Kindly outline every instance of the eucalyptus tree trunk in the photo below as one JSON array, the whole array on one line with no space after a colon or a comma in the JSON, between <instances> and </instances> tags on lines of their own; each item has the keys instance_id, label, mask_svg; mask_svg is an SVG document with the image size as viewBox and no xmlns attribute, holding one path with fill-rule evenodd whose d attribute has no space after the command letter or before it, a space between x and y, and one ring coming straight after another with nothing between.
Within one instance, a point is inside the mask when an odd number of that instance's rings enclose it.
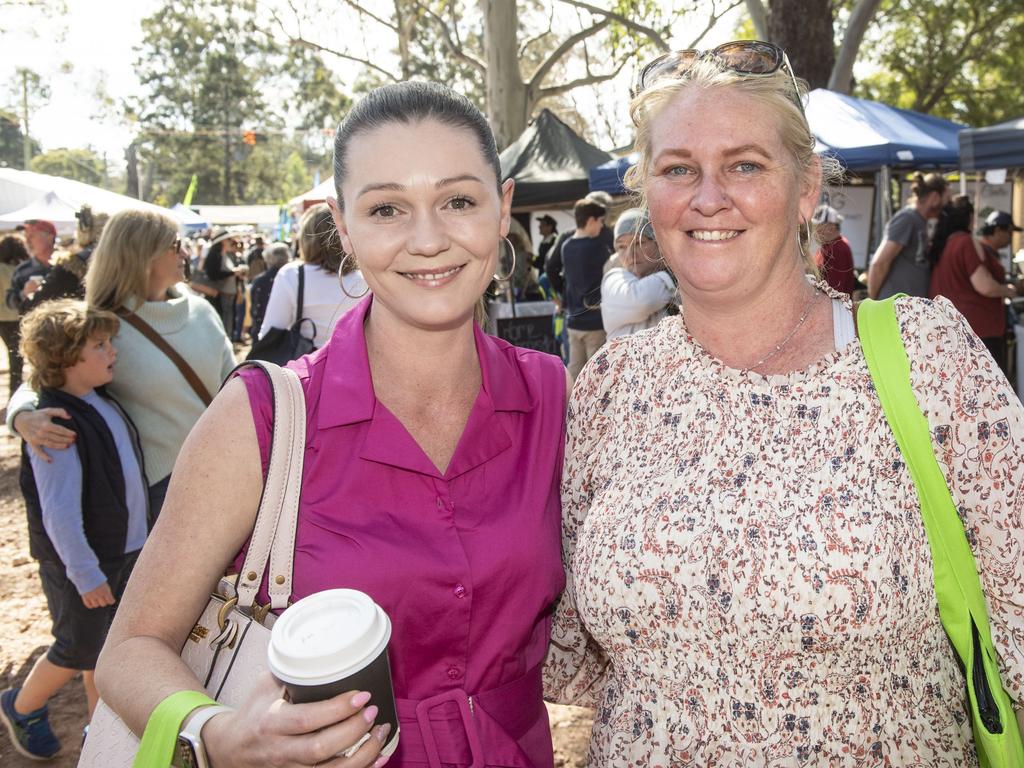
<instances>
[{"instance_id":1,"label":"eucalyptus tree trunk","mask_svg":"<svg viewBox=\"0 0 1024 768\"><path fill-rule=\"evenodd\" d=\"M479 0L484 20L484 43L487 72L486 93L488 118L500 151L513 142L527 127L530 109L528 86L524 81L519 67L518 44L518 20L515 0Z\"/></svg>"}]
</instances>

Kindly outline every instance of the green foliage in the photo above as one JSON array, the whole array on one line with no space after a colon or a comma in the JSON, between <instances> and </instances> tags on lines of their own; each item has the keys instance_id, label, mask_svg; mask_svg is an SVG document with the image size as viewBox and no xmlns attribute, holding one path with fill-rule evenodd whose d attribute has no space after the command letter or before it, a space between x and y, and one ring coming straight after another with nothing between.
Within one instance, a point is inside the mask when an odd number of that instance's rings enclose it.
<instances>
[{"instance_id":1,"label":"green foliage","mask_svg":"<svg viewBox=\"0 0 1024 768\"><path fill-rule=\"evenodd\" d=\"M987 125L1024 114L1024 92L1020 87L1021 74L1024 70L1024 5L1016 0L890 0L880 21L883 33L865 45L862 56L878 65L878 69L859 83L856 89L858 95L974 125Z\"/></svg>"},{"instance_id":2,"label":"green foliage","mask_svg":"<svg viewBox=\"0 0 1024 768\"><path fill-rule=\"evenodd\" d=\"M182 200L194 172L199 177L194 204L274 203L302 191L311 174L305 169L324 165L330 144L324 141L324 129L335 126L350 104L319 56L308 50L282 45L265 31L256 0L165 0L158 11L142 21L143 42L138 51L138 70L146 95L129 106L139 128L140 159L150 167L139 174L144 180L144 197L174 202ZM275 94L288 94L283 103L269 103ZM257 134L255 145L244 141L250 131Z\"/></svg>"},{"instance_id":3,"label":"green foliage","mask_svg":"<svg viewBox=\"0 0 1024 768\"><path fill-rule=\"evenodd\" d=\"M85 149L73 149L61 148L41 153L31 159L30 170L36 172L80 181L96 186L100 186L104 183L106 175L105 163L101 157L91 150Z\"/></svg>"},{"instance_id":4,"label":"green foliage","mask_svg":"<svg viewBox=\"0 0 1024 768\"><path fill-rule=\"evenodd\" d=\"M254 147L247 160L246 167L246 185L243 191L243 197L248 201L265 204L283 203L296 196L307 191L312 185L311 176L306 167L297 141L285 141L278 135Z\"/></svg>"},{"instance_id":5,"label":"green foliage","mask_svg":"<svg viewBox=\"0 0 1024 768\"><path fill-rule=\"evenodd\" d=\"M24 170L23 155L23 134L19 118L13 113L0 110L0 167L7 167ZM31 140L31 155L37 155L40 151L40 147L37 141Z\"/></svg>"}]
</instances>

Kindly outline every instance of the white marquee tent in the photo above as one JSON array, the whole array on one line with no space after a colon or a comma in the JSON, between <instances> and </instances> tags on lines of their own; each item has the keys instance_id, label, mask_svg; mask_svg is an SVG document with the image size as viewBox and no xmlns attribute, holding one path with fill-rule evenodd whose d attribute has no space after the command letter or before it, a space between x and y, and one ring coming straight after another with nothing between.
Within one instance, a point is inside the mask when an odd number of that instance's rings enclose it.
<instances>
[{"instance_id":1,"label":"white marquee tent","mask_svg":"<svg viewBox=\"0 0 1024 768\"><path fill-rule=\"evenodd\" d=\"M75 225L74 212L87 203L96 212L111 214L128 209L143 209L168 214L168 209L77 181L49 175L0 167L0 230L9 229L28 218L46 218L55 222L61 234L68 234L74 231Z\"/></svg>"}]
</instances>

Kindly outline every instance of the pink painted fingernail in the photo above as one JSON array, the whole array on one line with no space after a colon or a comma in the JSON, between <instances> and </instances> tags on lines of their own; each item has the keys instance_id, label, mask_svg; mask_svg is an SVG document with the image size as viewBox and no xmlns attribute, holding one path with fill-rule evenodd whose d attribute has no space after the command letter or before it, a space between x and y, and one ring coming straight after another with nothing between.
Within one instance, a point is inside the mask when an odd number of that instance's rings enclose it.
<instances>
[{"instance_id":1,"label":"pink painted fingernail","mask_svg":"<svg viewBox=\"0 0 1024 768\"><path fill-rule=\"evenodd\" d=\"M371 698L371 693L363 691L356 694L351 700L351 705L358 708L364 706Z\"/></svg>"},{"instance_id":2,"label":"pink painted fingernail","mask_svg":"<svg viewBox=\"0 0 1024 768\"><path fill-rule=\"evenodd\" d=\"M390 732L391 728L391 723L387 723L380 726L376 729L376 734L377 738L382 744L386 741L387 737Z\"/></svg>"},{"instance_id":3,"label":"pink painted fingernail","mask_svg":"<svg viewBox=\"0 0 1024 768\"><path fill-rule=\"evenodd\" d=\"M363 710L363 717L366 721L366 722L371 724L374 722L379 710L377 706L373 705Z\"/></svg>"}]
</instances>

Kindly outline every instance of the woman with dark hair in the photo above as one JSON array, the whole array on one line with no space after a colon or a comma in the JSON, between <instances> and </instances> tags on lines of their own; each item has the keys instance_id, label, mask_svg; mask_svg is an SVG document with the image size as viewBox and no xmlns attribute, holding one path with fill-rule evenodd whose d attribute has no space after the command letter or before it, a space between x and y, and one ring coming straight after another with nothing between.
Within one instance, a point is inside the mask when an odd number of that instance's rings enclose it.
<instances>
[{"instance_id":1,"label":"woman with dark hair","mask_svg":"<svg viewBox=\"0 0 1024 768\"><path fill-rule=\"evenodd\" d=\"M295 552L292 600L329 588L348 587L366 592L390 615L393 627L389 650L401 731L393 763L410 768L444 765L552 767L550 731L540 692L540 666L548 646L551 609L564 584L558 544L560 474L566 379L561 360L484 335L473 318L481 297L493 278L510 224L513 181L502 182L495 142L484 117L468 100L435 83L405 82L373 90L351 109L336 135L334 177L338 199L328 202L345 253L357 262L371 292L343 317L325 347L291 364L303 383L309 420ZM140 558L99 664L97 682L101 695L135 732L141 732L155 707L172 692L203 687L177 656L213 586L246 545L259 502L272 422L272 401L265 378L247 371L229 382L192 433L174 475L164 514ZM278 765L382 766L394 742L365 693L298 705L283 700L281 688L264 672L243 710L212 715L201 736L214 767Z\"/></svg>"},{"instance_id":2,"label":"woman with dark hair","mask_svg":"<svg viewBox=\"0 0 1024 768\"><path fill-rule=\"evenodd\" d=\"M929 294L931 298L942 296L947 297L967 320L973 330L989 350L1001 370L1007 372L1005 299L1014 297L1018 294L1014 286L1006 283L1006 270L997 258L971 236L974 217L974 208L968 196L960 194L945 206L933 239L932 254L938 259L931 278Z\"/></svg>"},{"instance_id":3,"label":"woman with dark hair","mask_svg":"<svg viewBox=\"0 0 1024 768\"><path fill-rule=\"evenodd\" d=\"M19 312L0 301L0 337L7 349L9 364L9 396L17 390L22 381L23 360L19 350ZM14 235L9 235L0 240L0 295L5 295L10 287L15 268L21 263L29 259L29 253L23 241Z\"/></svg>"},{"instance_id":4,"label":"woman with dark hair","mask_svg":"<svg viewBox=\"0 0 1024 768\"><path fill-rule=\"evenodd\" d=\"M274 280L259 333L259 338L265 337L272 328L288 329L295 323L298 304L299 272L303 273L302 315L312 323L311 329L314 348L322 347L331 338L336 322L366 294L367 287L353 259L346 259L327 204L320 203L307 210L300 221L297 241L301 260L287 264L281 268Z\"/></svg>"}]
</instances>

